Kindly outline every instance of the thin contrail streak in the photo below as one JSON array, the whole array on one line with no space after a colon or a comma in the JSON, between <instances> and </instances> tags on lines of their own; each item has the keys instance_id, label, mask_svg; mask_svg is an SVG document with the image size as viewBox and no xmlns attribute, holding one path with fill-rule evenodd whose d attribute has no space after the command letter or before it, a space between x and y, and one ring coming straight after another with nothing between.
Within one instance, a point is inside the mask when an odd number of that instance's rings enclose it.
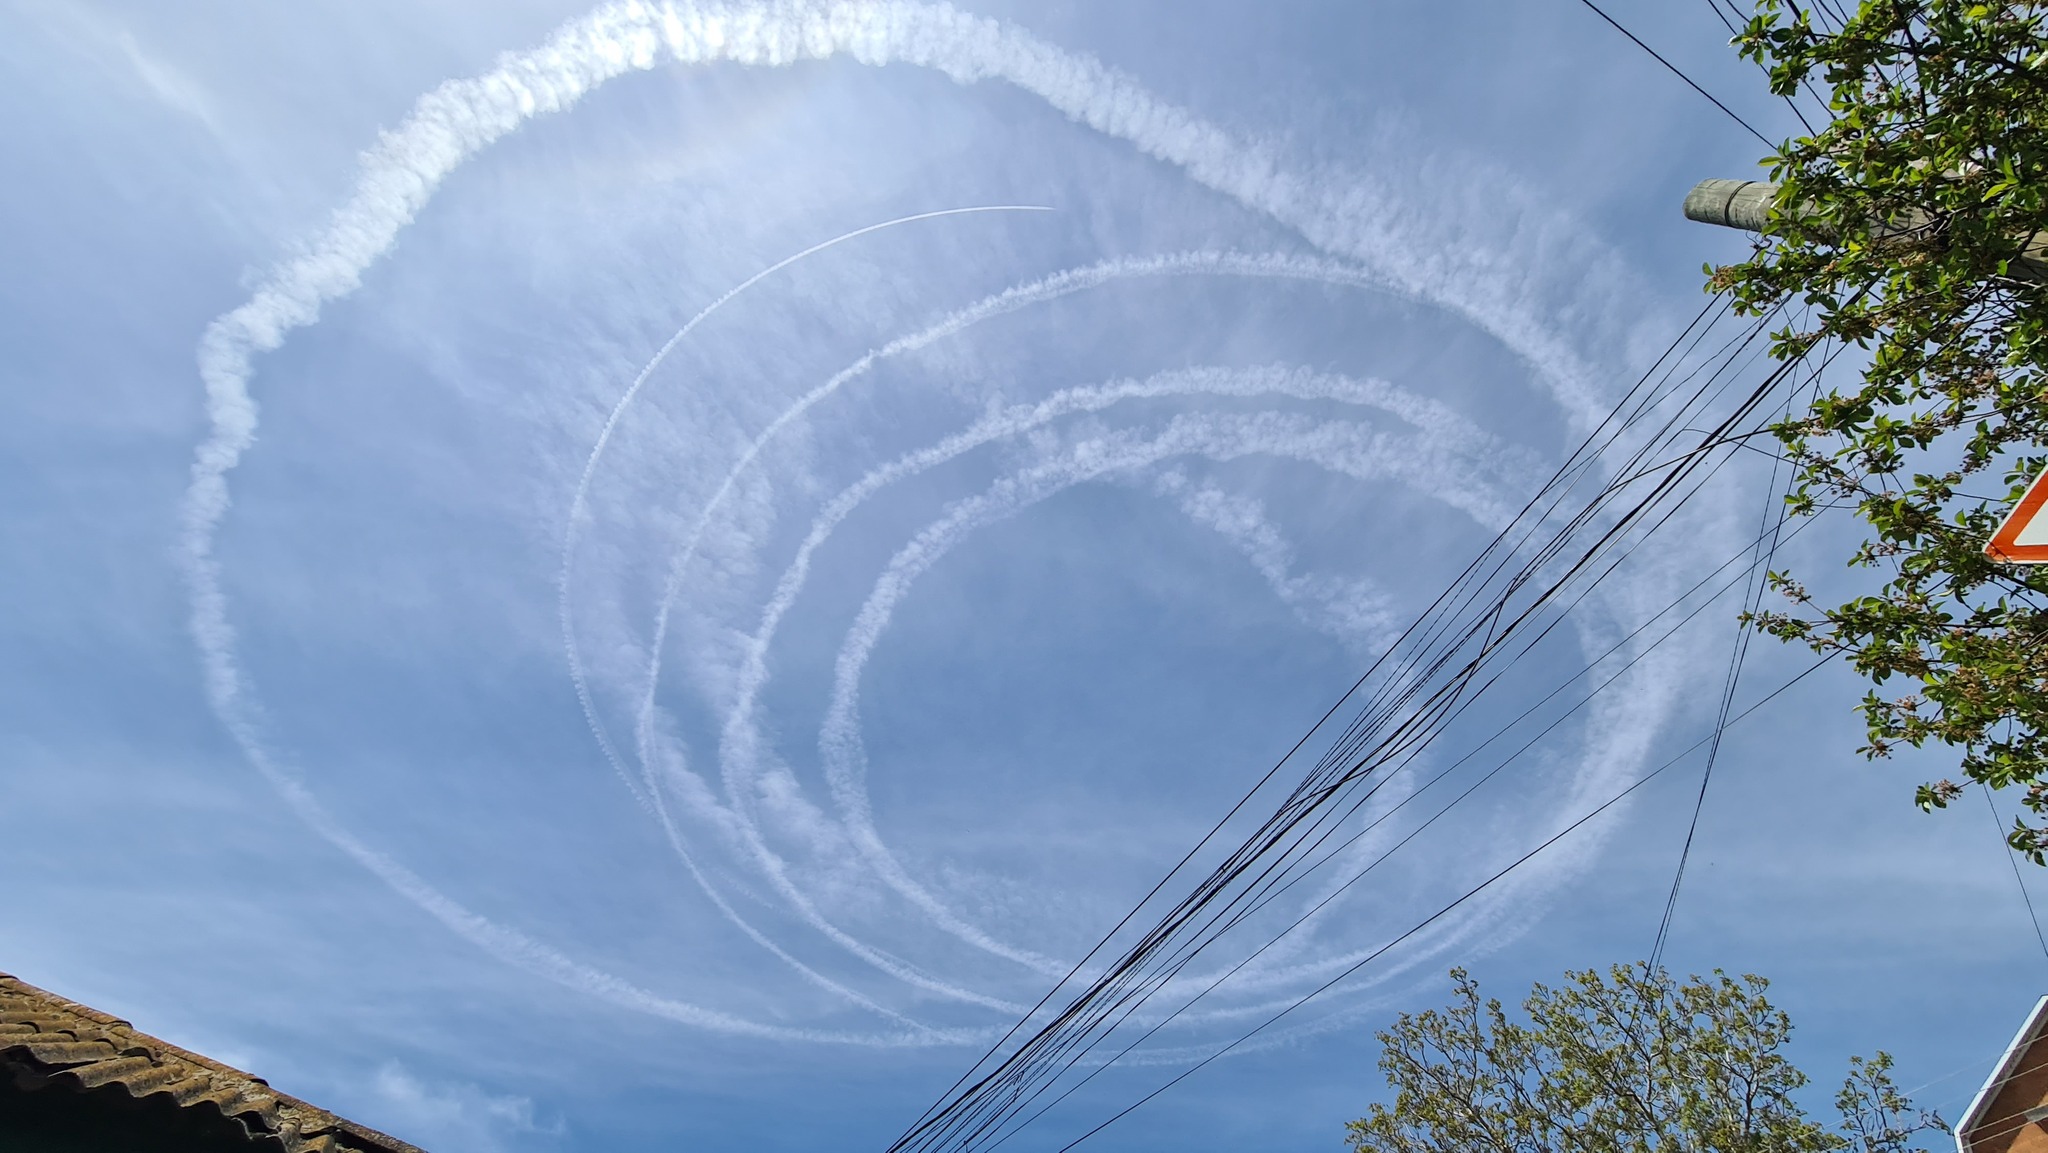
<instances>
[{"instance_id":1,"label":"thin contrail streak","mask_svg":"<svg viewBox=\"0 0 2048 1153\"><path fill-rule=\"evenodd\" d=\"M1361 654L1376 652L1397 637L1399 624L1390 597L1376 586L1362 581L1347 582L1350 588L1339 588L1291 574L1297 563L1296 551L1265 512L1263 501L1233 495L1212 484L1195 485L1179 471L1169 470L1154 479L1150 490L1174 503L1189 520L1220 535L1254 567L1275 594L1305 625L1331 634Z\"/></svg>"},{"instance_id":2,"label":"thin contrail streak","mask_svg":"<svg viewBox=\"0 0 2048 1153\"><path fill-rule=\"evenodd\" d=\"M907 215L848 231L777 261L723 293L684 323L648 360L607 415L585 463L574 490L565 526L558 586L558 611L570 676L589 727L612 768L643 805L659 803L654 781L636 782L617 753L590 694L573 623L571 599L575 547L585 514L590 486L614 431L650 377L685 338L724 306L773 274L843 243L901 225L961 215L1002 212L1051 212L1051 206L1005 204L951 208Z\"/></svg>"},{"instance_id":3,"label":"thin contrail streak","mask_svg":"<svg viewBox=\"0 0 2048 1153\"><path fill-rule=\"evenodd\" d=\"M400 864L370 848L338 825L309 792L265 757L255 762L296 815L335 847L461 937L522 970L569 985L613 1004L681 1023L715 1031L768 1039L870 1045L916 1045L967 1040L969 1031L946 1033L915 1024L896 1034L857 1034L760 1024L733 1015L666 998L570 958L556 950L464 908Z\"/></svg>"},{"instance_id":4,"label":"thin contrail streak","mask_svg":"<svg viewBox=\"0 0 2048 1153\"><path fill-rule=\"evenodd\" d=\"M724 292L678 328L639 371L608 414L591 449L575 487L565 525L558 585L557 609L567 668L585 720L608 763L640 804L657 820L669 845L715 908L747 937L785 963L806 980L857 1005L916 1028L917 1024L814 970L777 945L735 909L702 870L668 811L650 764L642 763L642 781L636 782L618 754L592 698L573 621L572 605L575 546L586 513L590 486L615 429L648 380L682 341L724 306L773 274L843 243L901 225L961 215L1000 212L1050 212L1050 206L1005 204L963 207L910 214L848 231L779 260Z\"/></svg>"}]
</instances>

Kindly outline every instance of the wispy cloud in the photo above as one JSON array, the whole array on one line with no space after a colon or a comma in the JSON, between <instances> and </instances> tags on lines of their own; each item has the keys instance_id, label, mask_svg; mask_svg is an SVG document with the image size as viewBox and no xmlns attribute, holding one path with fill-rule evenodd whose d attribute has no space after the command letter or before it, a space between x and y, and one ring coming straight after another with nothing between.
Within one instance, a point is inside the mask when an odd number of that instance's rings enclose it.
<instances>
[{"instance_id":1,"label":"wispy cloud","mask_svg":"<svg viewBox=\"0 0 2048 1153\"><path fill-rule=\"evenodd\" d=\"M432 1081L421 1078L397 1061L390 1061L378 1067L369 1087L381 1122L408 1141L445 1153L505 1153L509 1150L543 1148L565 1133L561 1124L540 1122L533 1100L517 1094L493 1094L472 1083Z\"/></svg>"},{"instance_id":2,"label":"wispy cloud","mask_svg":"<svg viewBox=\"0 0 2048 1153\"><path fill-rule=\"evenodd\" d=\"M111 14L90 5L55 3L30 3L25 11L50 33L99 65L102 71L175 116L203 130L218 143L230 139L220 116L218 99L197 77L136 37L134 30Z\"/></svg>"}]
</instances>

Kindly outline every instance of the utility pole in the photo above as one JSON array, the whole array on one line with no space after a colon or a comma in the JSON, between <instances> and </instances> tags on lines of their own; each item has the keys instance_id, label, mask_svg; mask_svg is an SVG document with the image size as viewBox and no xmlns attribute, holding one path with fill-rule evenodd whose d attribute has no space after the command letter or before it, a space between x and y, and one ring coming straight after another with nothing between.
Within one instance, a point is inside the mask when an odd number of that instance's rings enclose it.
<instances>
[{"instance_id":1,"label":"utility pole","mask_svg":"<svg viewBox=\"0 0 2048 1153\"><path fill-rule=\"evenodd\" d=\"M1686 196L1682 210L1687 219L1750 232L1763 232L1780 186L1771 182L1710 179L1699 182ZM2048 564L2048 470L2044 470L1986 545L1985 554L2003 563ZM2037 234L2015 241L2016 254L2008 262L2008 276L2037 284L2048 284L2048 239ZM1924 213L1913 209L1875 230L1880 237L1909 234L1926 229L1931 221Z\"/></svg>"},{"instance_id":2,"label":"utility pole","mask_svg":"<svg viewBox=\"0 0 2048 1153\"><path fill-rule=\"evenodd\" d=\"M1700 182L1687 194L1683 206L1684 215L1691 220L1753 232L1761 232L1778 189L1776 183L1719 179L1708 179Z\"/></svg>"},{"instance_id":3,"label":"utility pole","mask_svg":"<svg viewBox=\"0 0 2048 1153\"><path fill-rule=\"evenodd\" d=\"M1772 182L1710 179L1699 182L1687 195L1682 208L1687 219L1750 232L1763 232L1780 186ZM2036 234L2014 239L2015 252L2008 265L2008 275L2014 279L2048 285L2048 236ZM1921 234L1933 223L1925 213L1910 208L1874 230L1880 238Z\"/></svg>"}]
</instances>

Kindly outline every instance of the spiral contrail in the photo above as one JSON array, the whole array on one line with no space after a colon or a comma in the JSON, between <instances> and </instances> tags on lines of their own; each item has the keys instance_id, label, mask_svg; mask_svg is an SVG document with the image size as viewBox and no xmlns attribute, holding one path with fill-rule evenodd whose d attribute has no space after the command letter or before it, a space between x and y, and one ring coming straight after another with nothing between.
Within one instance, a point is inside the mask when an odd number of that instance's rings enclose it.
<instances>
[{"instance_id":1,"label":"spiral contrail","mask_svg":"<svg viewBox=\"0 0 2048 1153\"><path fill-rule=\"evenodd\" d=\"M1247 397L1269 394L1305 399L1332 399L1384 408L1428 419L1437 429L1454 420L1432 403L1377 382L1358 381L1284 368L1260 370L1185 370L1160 374L1152 379L1064 391L1034 405L1016 406L914 454L874 470L823 507L763 611L762 622L747 645L731 716L743 721L767 676L766 653L777 627L807 580L812 557L847 515L882 488L999 439L1012 437L1066 416L1103 410L1128 401L1200 394ZM853 837L890 884L953 933L984 950L1047 972L1059 967L1056 962L994 941L962 922L913 881L881 846L848 752L852 745L853 685L883 622L863 621L872 627L852 634L836 668L832 701L820 739L829 783ZM1474 493L1464 477L1517 456L1468 424L1460 430L1462 469L1441 468L1404 478L1441 493L1455 506L1495 522L1505 517L1506 509L1492 493ZM727 776L727 794L741 805L753 789L741 776ZM742 820L757 853L766 851L750 821Z\"/></svg>"},{"instance_id":2,"label":"spiral contrail","mask_svg":"<svg viewBox=\"0 0 2048 1153\"><path fill-rule=\"evenodd\" d=\"M1515 452L1433 403L1378 382L1364 382L1289 369L1213 370L1169 372L1149 380L1065 391L1035 405L1018 406L895 463L876 469L825 506L772 595L759 628L748 642L722 744L728 810L768 880L807 924L884 973L925 990L967 1002L988 1005L990 999L874 949L834 924L788 876L785 863L766 846L750 807L759 785L748 778L759 760L751 711L767 676L766 654L775 632L809 576L813 556L840 523L880 489L999 439L1013 437L1065 416L1102 410L1127 401L1189 395L1251 397L1267 394L1381 406L1452 431L1459 448L1423 456L1394 454L1385 441L1368 445L1349 440L1326 424L1299 418L1261 443L1275 455L1301 456L1361 479L1397 478L1416 484L1496 528L1511 511L1495 492L1475 488L1471 479L1517 459ZM833 705L821 738L828 775L853 839L888 883L946 930L969 944L1043 972L1060 971L1058 961L996 941L960 919L907 876L881 845L850 766L852 686L888 615L871 605L858 623L836 673ZM778 429L819 397L815 390L773 423ZM742 459L753 460L762 442L757 440ZM717 493L731 491L730 473Z\"/></svg>"},{"instance_id":3,"label":"spiral contrail","mask_svg":"<svg viewBox=\"0 0 2048 1153\"><path fill-rule=\"evenodd\" d=\"M917 576L973 531L1078 483L1136 471L1174 456L1193 455L1221 461L1254 454L1305 460L1365 481L1395 479L1455 492L1456 478L1470 462L1413 447L1384 433L1365 435L1349 425L1285 414L1177 417L1164 434L1150 438L1124 434L1086 443L1069 457L999 481L987 495L957 502L943 519L924 529L892 559L853 623L836 664L832 695L819 740L828 778L855 845L884 879L948 931L988 951L1041 967L1041 959L995 943L953 914L905 873L882 843L866 804L857 720L859 675L896 606ZM1161 374L1161 380L1066 393L995 419L874 472L825 507L780 582L750 643L734 704L727 716L721 750L727 769L727 794L740 804L750 795L790 796L788 782L770 790L757 783L763 757L751 714L768 674L764 657L775 630L803 586L814 553L842 520L880 487L941 463L990 440L1028 430L1067 412L1106 408L1117 401L1211 390L1226 395L1342 396L1345 383L1300 372L1237 373L1214 371ZM812 922L837 940L842 933L803 897L750 821L757 858L779 889ZM1385 393L1384 386L1355 391Z\"/></svg>"},{"instance_id":4,"label":"spiral contrail","mask_svg":"<svg viewBox=\"0 0 2048 1153\"><path fill-rule=\"evenodd\" d=\"M1009 26L939 5L893 0L869 3L634 3L610 4L565 25L538 49L506 56L490 73L437 86L366 153L349 197L322 228L262 279L248 301L209 324L197 351L208 421L181 508L178 558L189 586L191 618L209 703L237 744L309 827L452 930L513 964L612 1002L703 1028L752 1036L887 1044L931 1042L931 1032L845 1034L773 1026L655 996L578 962L466 909L338 827L270 748L251 684L239 661L216 549L217 532L231 505L229 478L256 438L259 412L250 390L256 356L278 348L292 331L316 322L324 305L350 294L449 175L468 158L539 114L564 110L609 79L668 61L775 66L842 55L871 66L897 62L932 68L962 83L997 78L1035 95L1073 120L1180 168L1191 178L1284 225L1326 252L1355 261L1385 289L1458 312L1534 365L1574 422L1587 424L1601 413L1594 375L1537 304L1527 273L1492 245L1428 229L1379 183L1354 173L1312 177L1284 169L1272 149L1234 136L1152 96L1135 82L1085 56L1064 51ZM1531 222L1533 244L1558 240Z\"/></svg>"},{"instance_id":5,"label":"spiral contrail","mask_svg":"<svg viewBox=\"0 0 2048 1153\"><path fill-rule=\"evenodd\" d=\"M557 612L569 674L585 720L609 765L639 802L655 818L671 848L720 914L749 938L809 982L856 1005L918 1029L923 1027L816 971L785 951L742 915L704 873L669 814L659 786L649 769L643 768L641 782L636 782L617 752L591 696L571 612L576 544L587 509L588 492L612 435L650 377L682 341L720 309L773 274L845 242L902 225L950 217L983 213L1052 211L1048 205L987 205L921 212L850 230L779 260L732 287L688 319L645 364L608 413L579 476L566 517L558 582Z\"/></svg>"},{"instance_id":6,"label":"spiral contrail","mask_svg":"<svg viewBox=\"0 0 2048 1153\"><path fill-rule=\"evenodd\" d=\"M745 448L697 512L674 557L656 614L635 724L636 746L650 793L659 792L652 779L654 764L681 764L679 749L665 755L654 748L653 718L671 617L685 575L708 529L743 476L771 442L819 404L887 360L921 350L993 318L1124 279L1144 277L1226 276L1304 281L1340 286L1382 287L1372 274L1333 262L1276 254L1197 252L1157 257L1116 259L1051 275L995 294L866 354L802 396L774 418ZM1529 455L1507 449L1438 402L1373 383L1338 387L1311 374L1292 385L1304 399L1334 398L1381 405L1433 435L1473 448L1459 475L1434 478L1438 491L1460 507L1473 497L1469 477L1500 477L1511 487L1538 474ZM997 942L961 922L903 875L892 859L874 859L892 885L951 932L979 948L1050 974L1061 970L1056 961ZM934 991L957 995L895 959L882 959L856 944L800 902L802 915L823 933L887 972ZM1210 373L1212 379L1190 390L1231 396L1290 391L1285 385L1247 376L1233 386L1229 373ZM743 807L724 812L757 855L764 850L730 778L726 793ZM1139 385L1108 393L1105 404L1146 395L1170 395L1172 390L1148 393ZM1486 497L1481 519L1502 520L1511 507L1498 498ZM849 811L855 837L865 843L873 833L863 812ZM1093 394L1081 390L1065 395L1061 403L1085 411ZM1060 412L1057 403L1026 423L1051 419ZM986 441L949 439L961 452ZM766 657L758 645L751 652L749 669ZM1013 433L991 431L990 438Z\"/></svg>"}]
</instances>

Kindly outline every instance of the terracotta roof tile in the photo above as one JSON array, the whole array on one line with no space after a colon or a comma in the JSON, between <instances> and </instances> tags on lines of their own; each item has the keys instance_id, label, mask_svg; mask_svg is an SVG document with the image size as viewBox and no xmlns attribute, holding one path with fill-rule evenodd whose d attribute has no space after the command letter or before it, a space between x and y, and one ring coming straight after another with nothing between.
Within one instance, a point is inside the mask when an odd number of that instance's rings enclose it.
<instances>
[{"instance_id":1,"label":"terracotta roof tile","mask_svg":"<svg viewBox=\"0 0 2048 1153\"><path fill-rule=\"evenodd\" d=\"M251 1142L284 1149L284 1153L423 1153L415 1147L274 1090L259 1078L137 1031L128 1022L62 998L0 972L0 1078L11 1077L18 1089L35 1090L50 1088L104 1092L117 1089L138 1100L160 1095L180 1109L202 1109L238 1123Z\"/></svg>"}]
</instances>

